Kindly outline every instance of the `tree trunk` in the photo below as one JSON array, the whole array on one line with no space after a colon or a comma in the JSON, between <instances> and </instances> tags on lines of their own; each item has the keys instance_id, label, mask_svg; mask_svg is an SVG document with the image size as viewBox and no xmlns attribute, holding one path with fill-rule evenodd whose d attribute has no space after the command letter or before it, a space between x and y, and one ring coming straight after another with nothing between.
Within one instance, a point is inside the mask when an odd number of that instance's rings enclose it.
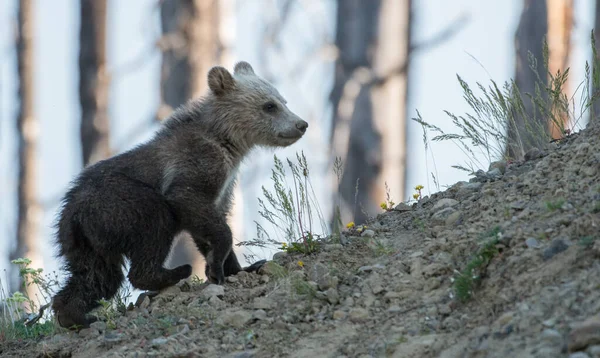
<instances>
[{"instance_id":1,"label":"tree trunk","mask_svg":"<svg viewBox=\"0 0 600 358\"><path fill-rule=\"evenodd\" d=\"M569 56L571 49L571 34L573 26L573 0L547 0L548 12L548 32L549 62L549 71L554 77L559 70L563 74L568 67ZM560 109L555 112L557 121L548 123L551 137L555 139L564 137L564 130L568 128L569 115ZM569 83L567 80L562 89L564 94L568 95L570 91Z\"/></svg>"},{"instance_id":2,"label":"tree trunk","mask_svg":"<svg viewBox=\"0 0 600 358\"><path fill-rule=\"evenodd\" d=\"M79 93L81 109L81 120L80 135L83 165L87 166L110 156L109 130L110 126L108 114L109 77L106 68L106 0L81 0L80 7L80 40L79 67Z\"/></svg>"},{"instance_id":3,"label":"tree trunk","mask_svg":"<svg viewBox=\"0 0 600 358\"><path fill-rule=\"evenodd\" d=\"M331 98L334 109L332 139L332 152L343 161L344 167L339 190L342 200L342 215L351 217L357 222L362 222L380 209L379 204L385 200L385 181L389 187L392 199L399 203L404 197L406 96L409 51L410 41L410 16L411 2L407 0L375 0L371 1L351 0L338 0L336 43L339 55L335 67L335 80Z\"/></svg>"},{"instance_id":4,"label":"tree trunk","mask_svg":"<svg viewBox=\"0 0 600 358\"><path fill-rule=\"evenodd\" d=\"M24 257L32 260L32 267L41 267L42 259L37 246L38 227L41 216L41 209L37 199L36 187L37 171L36 149L39 133L39 125L34 113L34 46L33 42L34 34L34 11L33 0L20 0L18 12L18 29L17 50L18 72L18 91L20 102L17 119L18 135L18 155L19 159L18 184L18 216L17 241L16 249L12 252L11 259Z\"/></svg>"},{"instance_id":5,"label":"tree trunk","mask_svg":"<svg viewBox=\"0 0 600 358\"><path fill-rule=\"evenodd\" d=\"M535 95L535 87L536 81L543 88L547 83L547 78L543 63L543 41L548 31L546 1L530 0L524 0L524 5L515 37L516 61L515 84L523 95L526 117L515 116L515 124L508 123L508 130L507 157L512 158L522 158L527 151L533 147L539 147L546 139L536 132L548 131L546 119L539 115L536 116L537 123L528 123L526 118L533 118L534 106L524 93ZM530 67L528 56L529 51L538 60L536 69L542 81L540 84L536 75Z\"/></svg>"},{"instance_id":6,"label":"tree trunk","mask_svg":"<svg viewBox=\"0 0 600 358\"><path fill-rule=\"evenodd\" d=\"M163 36L159 44L163 55L161 73L161 107L158 114L159 119L164 119L175 109L191 99L201 96L206 92L208 87L206 78L208 71L216 62L220 53L220 44L218 35L219 21L219 10L218 1L212 0L181 0L179 1L162 1L161 6L161 20ZM192 264L194 273L204 277L203 260L188 235L180 235L174 245L172 253L166 266L172 267L187 263Z\"/></svg>"},{"instance_id":7,"label":"tree trunk","mask_svg":"<svg viewBox=\"0 0 600 358\"><path fill-rule=\"evenodd\" d=\"M593 86L592 91L592 95L600 94L600 74L600 69L598 65L600 65L600 0L596 0L594 31L596 58L593 59L593 69L594 77L598 76L598 80L596 84L592 83ZM600 100L596 100L593 105L590 118L590 122L597 120L600 113Z\"/></svg>"}]
</instances>

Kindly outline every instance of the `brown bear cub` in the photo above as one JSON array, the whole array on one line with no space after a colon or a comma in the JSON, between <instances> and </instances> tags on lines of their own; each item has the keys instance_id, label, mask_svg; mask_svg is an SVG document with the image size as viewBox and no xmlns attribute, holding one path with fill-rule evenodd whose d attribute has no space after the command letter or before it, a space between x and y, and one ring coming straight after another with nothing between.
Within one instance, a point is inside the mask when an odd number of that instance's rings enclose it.
<instances>
[{"instance_id":1,"label":"brown bear cub","mask_svg":"<svg viewBox=\"0 0 600 358\"><path fill-rule=\"evenodd\" d=\"M241 62L235 65L233 75L222 67L213 67L208 74L209 93L203 98L191 101L175 111L151 140L131 150L85 168L75 180L64 198L56 226L59 255L64 257L70 276L65 285L53 299L53 308L62 327L86 327L94 320L86 314L99 305L98 300L113 298L123 281L124 256L130 260L130 269L127 276L133 287L143 290L161 290L191 275L191 265L183 265L170 270L163 267L175 236L183 230L190 233L199 251L206 259L206 274L209 282L221 284L226 276L235 274L242 270L232 249L232 234L226 220L232 202L232 191L238 166L251 149L258 146L285 147L294 143L304 135L308 124L288 109L286 101L271 84L256 75L249 63ZM260 267L260 263L245 269L249 271Z\"/></svg>"}]
</instances>

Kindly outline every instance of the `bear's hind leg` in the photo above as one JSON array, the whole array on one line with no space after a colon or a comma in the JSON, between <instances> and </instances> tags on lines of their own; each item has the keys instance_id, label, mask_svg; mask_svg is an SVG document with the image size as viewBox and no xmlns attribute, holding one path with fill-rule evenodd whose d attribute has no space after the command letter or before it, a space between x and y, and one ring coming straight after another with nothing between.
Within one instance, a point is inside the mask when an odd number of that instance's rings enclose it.
<instances>
[{"instance_id":1,"label":"bear's hind leg","mask_svg":"<svg viewBox=\"0 0 600 358\"><path fill-rule=\"evenodd\" d=\"M117 292L121 285L124 278L122 267L122 262L108 262L103 258L90 253L86 254L81 252L82 256L75 260L68 260L67 267L71 275L68 279L66 284L53 299L52 306L59 324L65 328L85 328L96 319L89 319L86 314L91 310L99 306L99 299L110 300Z\"/></svg>"},{"instance_id":2,"label":"bear's hind leg","mask_svg":"<svg viewBox=\"0 0 600 358\"><path fill-rule=\"evenodd\" d=\"M153 240L144 239L139 241L145 243L143 248L132 249L128 256L131 262L131 266L128 274L128 278L134 288L145 290L149 290L153 291L160 290L173 285L183 279L187 278L191 275L192 269L191 265L182 265L172 269L168 269L163 266L170 250L170 244L173 233L163 229Z\"/></svg>"}]
</instances>

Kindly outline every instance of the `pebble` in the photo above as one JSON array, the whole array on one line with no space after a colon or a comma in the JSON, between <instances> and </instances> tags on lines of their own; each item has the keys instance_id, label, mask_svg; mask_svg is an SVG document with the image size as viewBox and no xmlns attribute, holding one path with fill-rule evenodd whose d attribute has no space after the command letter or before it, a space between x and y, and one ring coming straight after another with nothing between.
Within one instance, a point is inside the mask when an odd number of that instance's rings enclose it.
<instances>
[{"instance_id":1,"label":"pebble","mask_svg":"<svg viewBox=\"0 0 600 358\"><path fill-rule=\"evenodd\" d=\"M369 315L368 310L367 310L363 308L352 308L349 313L349 317L351 321L356 323L359 322L363 322L367 320Z\"/></svg>"},{"instance_id":2,"label":"pebble","mask_svg":"<svg viewBox=\"0 0 600 358\"><path fill-rule=\"evenodd\" d=\"M337 289L336 289L332 287L327 290L326 294L328 302L332 304L337 304L339 301L339 295Z\"/></svg>"},{"instance_id":3,"label":"pebble","mask_svg":"<svg viewBox=\"0 0 600 358\"><path fill-rule=\"evenodd\" d=\"M101 321L97 321L95 322L90 324L90 328L95 329L101 332L105 331L107 326L105 322Z\"/></svg>"},{"instance_id":4,"label":"pebble","mask_svg":"<svg viewBox=\"0 0 600 358\"><path fill-rule=\"evenodd\" d=\"M583 352L575 352L577 353L573 353L568 356L570 358L589 358L591 357L587 354Z\"/></svg>"},{"instance_id":5,"label":"pebble","mask_svg":"<svg viewBox=\"0 0 600 358\"><path fill-rule=\"evenodd\" d=\"M404 212L408 211L412 211L412 206L410 206L404 203L400 203L394 207L394 210L397 211Z\"/></svg>"},{"instance_id":6,"label":"pebble","mask_svg":"<svg viewBox=\"0 0 600 358\"><path fill-rule=\"evenodd\" d=\"M229 325L236 328L241 328L248 322L252 319L252 315L250 312L243 310L239 310L233 311L226 312L220 317L221 323L225 325Z\"/></svg>"},{"instance_id":7,"label":"pebble","mask_svg":"<svg viewBox=\"0 0 600 358\"><path fill-rule=\"evenodd\" d=\"M367 273L375 270L384 269L385 267L384 265L380 264L374 264L376 265L371 265L361 266L358 270L361 272L365 272Z\"/></svg>"},{"instance_id":8,"label":"pebble","mask_svg":"<svg viewBox=\"0 0 600 358\"><path fill-rule=\"evenodd\" d=\"M540 246L540 245L537 239L533 238L529 238L527 239L526 239L525 243L528 248L539 248Z\"/></svg>"},{"instance_id":9,"label":"pebble","mask_svg":"<svg viewBox=\"0 0 600 358\"><path fill-rule=\"evenodd\" d=\"M259 309L257 310L256 310L252 313L252 317L253 319L262 320L266 320L267 318L267 314L265 310Z\"/></svg>"},{"instance_id":10,"label":"pebble","mask_svg":"<svg viewBox=\"0 0 600 358\"><path fill-rule=\"evenodd\" d=\"M81 329L78 334L79 334L80 337L90 337L99 335L99 331L93 328L83 328L85 329Z\"/></svg>"},{"instance_id":11,"label":"pebble","mask_svg":"<svg viewBox=\"0 0 600 358\"><path fill-rule=\"evenodd\" d=\"M340 320L346 318L346 313L344 311L340 310L335 310L333 313L333 319L338 320Z\"/></svg>"},{"instance_id":12,"label":"pebble","mask_svg":"<svg viewBox=\"0 0 600 358\"><path fill-rule=\"evenodd\" d=\"M560 253L568 249L569 246L561 239L558 238L551 241L550 247L544 250L542 256L544 260L548 260L550 259L559 253Z\"/></svg>"},{"instance_id":13,"label":"pebble","mask_svg":"<svg viewBox=\"0 0 600 358\"><path fill-rule=\"evenodd\" d=\"M366 230L365 230L361 233L361 237L373 237L375 236L375 232L373 230L368 229Z\"/></svg>"},{"instance_id":14,"label":"pebble","mask_svg":"<svg viewBox=\"0 0 600 358\"><path fill-rule=\"evenodd\" d=\"M568 339L568 348L570 352L572 352L584 349L590 345L600 344L600 315L597 315L586 320L576 325L569 334Z\"/></svg>"},{"instance_id":15,"label":"pebble","mask_svg":"<svg viewBox=\"0 0 600 358\"><path fill-rule=\"evenodd\" d=\"M557 331L553 329L544 329L544 330L541 335L542 339L553 344L558 345L562 344L563 340L563 338L561 334Z\"/></svg>"},{"instance_id":16,"label":"pebble","mask_svg":"<svg viewBox=\"0 0 600 358\"><path fill-rule=\"evenodd\" d=\"M253 306L251 306L255 309L260 309L269 310L273 309L277 307L277 303L273 300L267 297L255 297L253 301Z\"/></svg>"},{"instance_id":17,"label":"pebble","mask_svg":"<svg viewBox=\"0 0 600 358\"><path fill-rule=\"evenodd\" d=\"M444 199L440 199L433 207L432 210L435 211L439 211L443 209L453 207L459 204L458 200L447 198L442 198Z\"/></svg>"},{"instance_id":18,"label":"pebble","mask_svg":"<svg viewBox=\"0 0 600 358\"><path fill-rule=\"evenodd\" d=\"M224 287L220 285L212 284L210 284L204 288L199 294L202 297L206 298L210 298L215 296L221 298L224 296Z\"/></svg>"}]
</instances>

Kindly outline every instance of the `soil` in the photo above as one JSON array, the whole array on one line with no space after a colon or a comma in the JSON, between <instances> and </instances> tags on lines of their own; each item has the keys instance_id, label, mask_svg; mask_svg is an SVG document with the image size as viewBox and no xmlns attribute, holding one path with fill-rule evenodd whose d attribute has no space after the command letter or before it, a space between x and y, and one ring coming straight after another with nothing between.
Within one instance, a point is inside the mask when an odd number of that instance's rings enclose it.
<instances>
[{"instance_id":1,"label":"soil","mask_svg":"<svg viewBox=\"0 0 600 358\"><path fill-rule=\"evenodd\" d=\"M370 220L362 231L357 228L348 229L341 239L322 242L319 252L309 255L279 253L258 273L241 273L228 279L223 286L183 282L154 296L143 295L136 305L108 322L98 322L78 333L62 331L41 340L0 344L0 355L11 357L361 357L600 357L600 123L596 121L583 131L554 143L550 149L529 151L526 161L515 163L493 163L487 173L481 172L469 182L460 182L411 206L403 204ZM492 251L471 273L473 285L458 291L455 282L485 247Z\"/></svg>"}]
</instances>

